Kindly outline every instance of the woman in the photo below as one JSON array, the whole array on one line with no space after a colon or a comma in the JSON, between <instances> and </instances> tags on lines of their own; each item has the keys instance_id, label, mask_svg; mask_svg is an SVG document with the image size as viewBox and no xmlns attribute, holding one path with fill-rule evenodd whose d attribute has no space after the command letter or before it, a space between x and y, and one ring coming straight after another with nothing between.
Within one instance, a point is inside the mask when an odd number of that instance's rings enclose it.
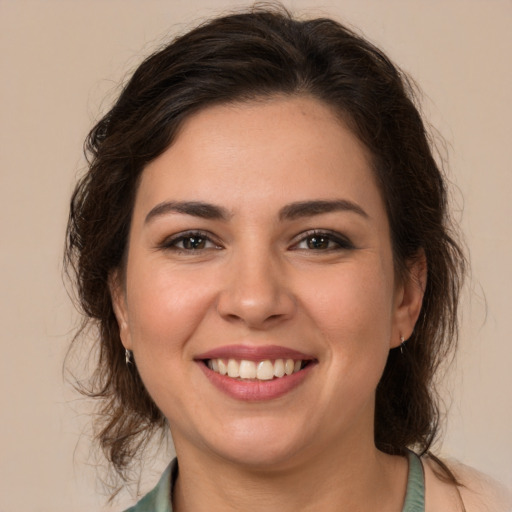
<instances>
[{"instance_id":1,"label":"woman","mask_svg":"<svg viewBox=\"0 0 512 512\"><path fill-rule=\"evenodd\" d=\"M153 491L130 511L271 510L380 511L507 510L496 489L462 468L449 468L429 453L440 420L432 381L439 363L448 355L456 339L458 297L465 261L449 226L444 179L435 162L407 79L376 47L329 19L297 21L282 10L257 10L216 19L191 31L147 59L137 70L110 111L92 130L87 145L91 166L73 194L66 254L76 273L82 308L99 327L99 357L93 394L103 399L100 444L119 475L126 479L129 465L153 433L170 428L177 456Z\"/></svg>"}]
</instances>

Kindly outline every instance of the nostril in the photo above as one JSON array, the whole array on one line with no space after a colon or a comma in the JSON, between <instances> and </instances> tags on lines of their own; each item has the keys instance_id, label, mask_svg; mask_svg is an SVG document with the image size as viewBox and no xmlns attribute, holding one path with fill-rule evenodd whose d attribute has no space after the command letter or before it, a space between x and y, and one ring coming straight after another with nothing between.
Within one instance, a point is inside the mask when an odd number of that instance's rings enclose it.
<instances>
[{"instance_id":1,"label":"nostril","mask_svg":"<svg viewBox=\"0 0 512 512\"><path fill-rule=\"evenodd\" d=\"M274 314L272 315L271 315L265 320L269 321L281 319L284 315L282 314Z\"/></svg>"}]
</instances>

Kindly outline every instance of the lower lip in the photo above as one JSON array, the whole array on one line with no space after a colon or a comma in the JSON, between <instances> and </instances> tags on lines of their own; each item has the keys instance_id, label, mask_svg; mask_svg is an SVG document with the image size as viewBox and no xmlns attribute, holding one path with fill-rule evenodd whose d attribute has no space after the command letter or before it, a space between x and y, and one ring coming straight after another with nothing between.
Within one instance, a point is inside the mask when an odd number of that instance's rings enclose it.
<instances>
[{"instance_id":1,"label":"lower lip","mask_svg":"<svg viewBox=\"0 0 512 512\"><path fill-rule=\"evenodd\" d=\"M200 367L208 379L215 387L229 396L235 399L243 401L264 401L278 398L290 392L299 386L306 378L315 364L311 363L301 370L288 376L285 376L266 381L252 380L241 380L232 378L215 372L209 369L202 361L197 361Z\"/></svg>"}]
</instances>

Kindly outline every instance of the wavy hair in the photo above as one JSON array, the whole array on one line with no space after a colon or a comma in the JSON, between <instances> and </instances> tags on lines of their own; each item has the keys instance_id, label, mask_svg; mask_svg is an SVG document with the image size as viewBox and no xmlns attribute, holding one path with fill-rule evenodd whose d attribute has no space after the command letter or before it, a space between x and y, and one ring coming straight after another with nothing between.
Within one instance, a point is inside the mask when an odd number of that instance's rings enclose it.
<instances>
[{"instance_id":1,"label":"wavy hair","mask_svg":"<svg viewBox=\"0 0 512 512\"><path fill-rule=\"evenodd\" d=\"M427 132L416 105L414 89L406 75L369 41L332 19L294 19L284 8L254 8L249 11L215 18L181 36L145 59L127 82L114 105L90 132L84 145L89 167L75 188L71 201L65 258L68 272L74 281L85 320L73 343L77 345L86 326L95 326L97 353L94 372L84 392L100 400L96 439L121 479L128 480L128 469L151 435L166 426L166 421L147 392L135 366L127 366L108 286L109 274L123 267L133 206L139 180L145 166L167 149L173 142L183 121L194 113L215 104L245 101L280 95L307 95L323 102L335 111L368 149L389 219L396 272L400 276L407 272L407 262L423 253L427 259L428 275L421 312L414 332L402 351L392 349L376 392L375 443L380 450L391 454L404 453L408 446L426 453L438 433L440 414L433 376L454 347L457 337L457 310L465 260L454 233L448 212L445 178L435 160Z\"/></svg>"}]
</instances>

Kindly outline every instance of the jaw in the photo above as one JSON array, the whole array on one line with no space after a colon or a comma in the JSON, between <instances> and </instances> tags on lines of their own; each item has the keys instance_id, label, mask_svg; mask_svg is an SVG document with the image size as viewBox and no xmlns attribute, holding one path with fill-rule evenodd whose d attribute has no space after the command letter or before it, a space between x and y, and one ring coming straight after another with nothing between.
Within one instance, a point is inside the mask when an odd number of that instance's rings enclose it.
<instances>
[{"instance_id":1,"label":"jaw","mask_svg":"<svg viewBox=\"0 0 512 512\"><path fill-rule=\"evenodd\" d=\"M245 401L226 397L222 391L209 388L199 406L192 408L196 411L195 430L190 430L191 420L186 418L181 421L170 422L173 437L178 455L192 453L206 464L213 459L247 470L277 473L281 471L290 471L308 462L335 452L341 454L351 452L355 446L369 445L374 448L373 433L373 422L374 406L371 400L355 413L347 406L329 401L323 398L331 392L320 388L318 375L319 369L317 365L312 365L308 379L291 391L271 400ZM309 377L314 381L308 384Z\"/></svg>"}]
</instances>

